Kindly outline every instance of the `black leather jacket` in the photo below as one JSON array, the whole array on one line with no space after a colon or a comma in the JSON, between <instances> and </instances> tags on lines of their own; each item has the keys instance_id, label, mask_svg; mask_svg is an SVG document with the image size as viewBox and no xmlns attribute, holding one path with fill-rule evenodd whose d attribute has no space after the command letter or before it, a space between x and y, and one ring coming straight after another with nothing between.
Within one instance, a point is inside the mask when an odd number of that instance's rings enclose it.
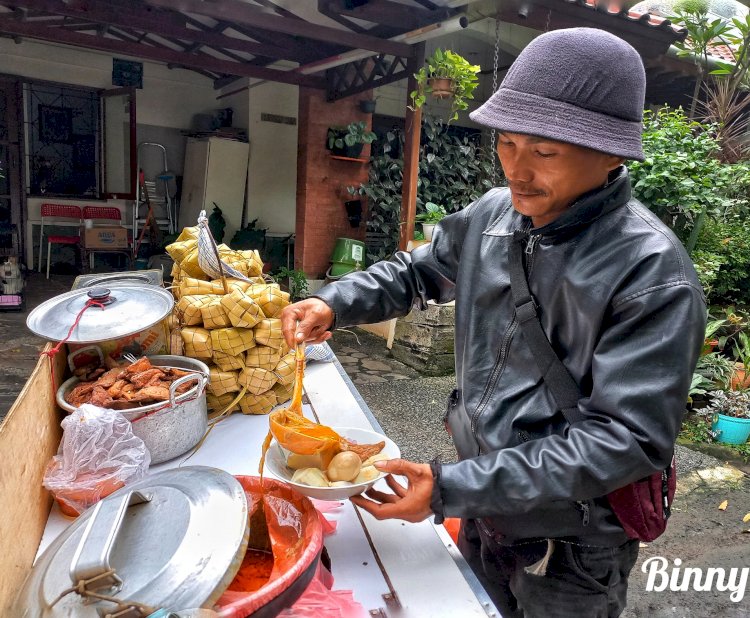
<instances>
[{"instance_id":1,"label":"black leather jacket","mask_svg":"<svg viewBox=\"0 0 750 618\"><path fill-rule=\"evenodd\" d=\"M587 419L571 427L560 414L516 323L506 262L513 231L530 227L531 221L513 210L508 189L494 189L462 211L445 218L435 230L432 243L373 266L321 289L317 296L333 307L337 327L379 321L407 313L413 303L456 301L455 355L458 391L449 404L446 420L461 461L440 466L438 486L445 516L481 518L481 528L507 543L533 538L560 538L610 547L627 539L603 495L668 466L683 416L692 373L703 341L706 316L705 300L696 273L681 243L650 211L632 197L627 169L623 167L613 182L581 198L554 223L532 230L527 252L530 289L537 302L543 330L584 394L578 408Z\"/></svg>"}]
</instances>

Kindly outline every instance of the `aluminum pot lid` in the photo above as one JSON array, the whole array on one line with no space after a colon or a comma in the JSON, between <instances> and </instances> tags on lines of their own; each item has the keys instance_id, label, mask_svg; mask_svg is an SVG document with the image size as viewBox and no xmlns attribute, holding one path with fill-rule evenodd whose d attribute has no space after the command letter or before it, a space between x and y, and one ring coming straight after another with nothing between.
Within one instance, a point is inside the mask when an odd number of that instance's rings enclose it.
<instances>
[{"instance_id":1,"label":"aluminum pot lid","mask_svg":"<svg viewBox=\"0 0 750 618\"><path fill-rule=\"evenodd\" d=\"M249 537L248 507L245 492L238 480L223 470L202 466L168 469L120 489L84 512L39 557L16 602L15 617L59 618L66 617L99 618L116 606L114 602L90 598L87 603L76 591L66 594L55 604L56 599L76 582L87 581L85 588L97 594L114 597L121 601L136 602L155 610L164 609L176 612L199 607L211 608L234 578L241 565Z\"/></svg>"},{"instance_id":2,"label":"aluminum pot lid","mask_svg":"<svg viewBox=\"0 0 750 618\"><path fill-rule=\"evenodd\" d=\"M120 286L111 289L104 287L86 288L69 292L52 298L35 308L27 317L27 325L30 330L41 337L54 341L63 341L81 311L89 300L103 303L104 307L92 306L84 311L79 322L68 339L69 343L94 343L121 338L144 330L164 319L172 311L174 300L171 293L165 289L151 285L141 286Z\"/></svg>"}]
</instances>

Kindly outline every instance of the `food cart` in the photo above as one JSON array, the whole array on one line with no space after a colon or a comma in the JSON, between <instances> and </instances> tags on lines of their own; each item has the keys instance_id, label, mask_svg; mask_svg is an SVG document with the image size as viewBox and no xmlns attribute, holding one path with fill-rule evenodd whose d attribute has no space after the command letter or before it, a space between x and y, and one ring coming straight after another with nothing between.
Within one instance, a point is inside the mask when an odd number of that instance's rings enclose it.
<instances>
[{"instance_id":1,"label":"food cart","mask_svg":"<svg viewBox=\"0 0 750 618\"><path fill-rule=\"evenodd\" d=\"M396 520L378 521L345 499L326 512L325 517L336 522L336 531L326 538L325 545L330 560L335 590L348 590L372 617L493 617L499 615L444 528L428 520L415 525ZM51 544L54 549L73 530L96 528L95 521L106 498L80 516L78 528L60 509L41 484L46 469L61 440L60 421L63 417L56 389L68 377L68 349L62 345L59 354L42 357L0 428L0 499L4 508L0 526L0 545L4 550L0 559L0 616L12 616L20 610L14 602L35 562ZM216 421L196 449L153 460L145 479L133 483L137 487L152 476L178 474L182 468L209 470L231 479L257 476L263 442L269 430L268 413L242 407L243 414L231 414ZM384 433L340 365L335 361L309 363L304 380L306 398L302 411L306 418L323 425ZM80 295L71 293L64 295L65 310L76 316L80 334L86 332L87 324ZM124 307L154 293L123 286L111 298ZM130 492L127 485L112 495L128 509L131 499L118 497ZM109 318L125 315L143 312L112 310ZM263 400L266 384L255 394ZM106 332L112 332L112 320L107 318ZM86 314L95 322L102 313ZM77 616L76 611L54 615ZM265 323L272 319L265 308ZM58 313L53 308L46 321ZM271 362L284 365L276 356ZM177 409L172 391L170 402ZM228 286L222 279L225 295Z\"/></svg>"}]
</instances>

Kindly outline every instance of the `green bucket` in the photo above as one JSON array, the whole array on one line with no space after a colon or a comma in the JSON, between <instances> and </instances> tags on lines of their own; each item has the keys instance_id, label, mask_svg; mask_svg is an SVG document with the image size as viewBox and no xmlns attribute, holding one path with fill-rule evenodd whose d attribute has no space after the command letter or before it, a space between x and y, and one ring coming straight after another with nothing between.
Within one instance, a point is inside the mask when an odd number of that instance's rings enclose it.
<instances>
[{"instance_id":1,"label":"green bucket","mask_svg":"<svg viewBox=\"0 0 750 618\"><path fill-rule=\"evenodd\" d=\"M365 267L365 243L358 240L347 238L337 238L330 260L334 264L348 265L362 269ZM355 269L350 268L347 272Z\"/></svg>"},{"instance_id":2,"label":"green bucket","mask_svg":"<svg viewBox=\"0 0 750 618\"><path fill-rule=\"evenodd\" d=\"M351 264L345 264L338 262L333 262L327 272L326 275L328 278L335 279L339 278L356 270L355 266Z\"/></svg>"}]
</instances>

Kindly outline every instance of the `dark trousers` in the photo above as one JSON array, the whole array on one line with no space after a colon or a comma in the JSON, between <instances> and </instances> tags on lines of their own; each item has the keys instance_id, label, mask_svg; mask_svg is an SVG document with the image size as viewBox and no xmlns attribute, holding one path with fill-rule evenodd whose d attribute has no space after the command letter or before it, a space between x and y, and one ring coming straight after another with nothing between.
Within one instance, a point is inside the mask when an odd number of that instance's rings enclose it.
<instances>
[{"instance_id":1,"label":"dark trousers","mask_svg":"<svg viewBox=\"0 0 750 618\"><path fill-rule=\"evenodd\" d=\"M462 520L458 547L504 618L614 618L620 615L626 606L628 576L637 559L639 547L638 540L629 541L618 547L592 547L556 541L544 576L526 573L523 568L535 563L545 555L548 545L546 540L510 546L500 545L480 532L473 520Z\"/></svg>"}]
</instances>

